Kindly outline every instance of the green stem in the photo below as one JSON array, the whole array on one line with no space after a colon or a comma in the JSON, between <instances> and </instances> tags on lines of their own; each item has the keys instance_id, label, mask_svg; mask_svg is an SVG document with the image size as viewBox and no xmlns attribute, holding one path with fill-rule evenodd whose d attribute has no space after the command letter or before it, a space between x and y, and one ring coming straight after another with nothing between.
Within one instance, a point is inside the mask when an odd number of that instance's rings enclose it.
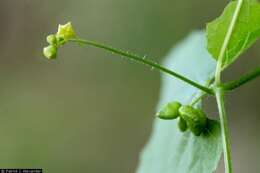
<instances>
[{"instance_id":1,"label":"green stem","mask_svg":"<svg viewBox=\"0 0 260 173\"><path fill-rule=\"evenodd\" d=\"M217 101L219 111L221 128L223 147L224 152L225 172L228 173L232 173L231 149L228 134L228 130L227 119L224 104L224 90L222 89L217 88L222 85L221 84L221 75L223 64L223 62L227 48L237 21L241 9L243 4L243 0L238 0L236 8L232 17L231 22L229 26L219 54L218 59L215 75L215 88L216 86L215 93Z\"/></svg>"},{"instance_id":2,"label":"green stem","mask_svg":"<svg viewBox=\"0 0 260 173\"><path fill-rule=\"evenodd\" d=\"M198 83L187 78L181 75L162 66L155 62L148 60L147 59L134 54L132 54L128 52L113 48L109 46L92 41L80 39L70 39L69 41L93 46L99 48L104 49L111 52L125 57L138 62L142 63L151 67L159 70L166 73L171 75L193 86L209 94L214 94L213 90L207 87L203 86Z\"/></svg>"},{"instance_id":3,"label":"green stem","mask_svg":"<svg viewBox=\"0 0 260 173\"><path fill-rule=\"evenodd\" d=\"M232 173L232 166L231 151L231 147L229 139L228 127L226 111L225 112L224 97L224 92L221 88L217 88L215 92L218 106L220 118L221 128L222 140L224 153L225 171L227 173Z\"/></svg>"},{"instance_id":4,"label":"green stem","mask_svg":"<svg viewBox=\"0 0 260 173\"><path fill-rule=\"evenodd\" d=\"M189 104L192 106L195 106L196 102L197 103L205 97L207 96L207 93L203 92ZM209 88L211 88L211 84L214 82L215 78L214 77L212 78L207 81L205 86Z\"/></svg>"},{"instance_id":5,"label":"green stem","mask_svg":"<svg viewBox=\"0 0 260 173\"><path fill-rule=\"evenodd\" d=\"M219 85L221 82L221 73L223 64L224 56L225 58L225 53L227 48L232 35L233 31L235 27L236 22L238 18L239 14L240 11L243 3L243 0L238 0L236 8L234 13L230 24L223 43L218 57L218 61L216 69L215 78L216 85Z\"/></svg>"},{"instance_id":6,"label":"green stem","mask_svg":"<svg viewBox=\"0 0 260 173\"><path fill-rule=\"evenodd\" d=\"M201 93L200 94L200 95L192 101L190 105L193 106L197 105L195 104L197 103L205 97L207 96L207 93L203 92ZM210 79L207 81L205 86L209 88L210 88L211 84L214 82L214 78L213 78L211 79Z\"/></svg>"},{"instance_id":7,"label":"green stem","mask_svg":"<svg viewBox=\"0 0 260 173\"><path fill-rule=\"evenodd\" d=\"M257 67L256 69L242 76L240 79L229 82L223 85L223 88L226 90L231 90L235 89L248 82L254 79L255 79L260 76L260 67Z\"/></svg>"},{"instance_id":8,"label":"green stem","mask_svg":"<svg viewBox=\"0 0 260 173\"><path fill-rule=\"evenodd\" d=\"M195 106L195 104L199 102L201 100L206 96L207 96L207 93L204 92L202 93L195 99L191 102L190 106Z\"/></svg>"}]
</instances>

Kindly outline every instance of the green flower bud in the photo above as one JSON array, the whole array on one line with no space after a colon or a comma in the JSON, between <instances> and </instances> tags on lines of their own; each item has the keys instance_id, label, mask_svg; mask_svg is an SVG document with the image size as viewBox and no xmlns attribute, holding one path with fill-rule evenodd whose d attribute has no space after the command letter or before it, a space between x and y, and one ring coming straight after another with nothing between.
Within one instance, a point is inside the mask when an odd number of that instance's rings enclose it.
<instances>
[{"instance_id":1,"label":"green flower bud","mask_svg":"<svg viewBox=\"0 0 260 173\"><path fill-rule=\"evenodd\" d=\"M51 45L56 45L57 44L57 40L55 35L51 34L52 35L48 35L47 38L47 42Z\"/></svg>"},{"instance_id":2,"label":"green flower bud","mask_svg":"<svg viewBox=\"0 0 260 173\"><path fill-rule=\"evenodd\" d=\"M182 105L178 102L171 102L169 103L165 106L163 108L158 114L157 112L157 116L161 119L169 120L172 119L177 119L175 118L179 117L179 111L178 111L181 106Z\"/></svg>"},{"instance_id":3,"label":"green flower bud","mask_svg":"<svg viewBox=\"0 0 260 173\"><path fill-rule=\"evenodd\" d=\"M185 132L188 128L186 121L182 118L180 116L178 123L179 130L182 132Z\"/></svg>"},{"instance_id":4,"label":"green flower bud","mask_svg":"<svg viewBox=\"0 0 260 173\"><path fill-rule=\"evenodd\" d=\"M186 121L188 128L192 131L194 135L198 136L205 130L207 123L207 118L204 112L200 109L196 109L191 106L183 106L179 109L180 117L181 117Z\"/></svg>"},{"instance_id":5,"label":"green flower bud","mask_svg":"<svg viewBox=\"0 0 260 173\"><path fill-rule=\"evenodd\" d=\"M63 25L59 25L57 34L56 35L56 36L64 38L66 40L74 38L76 38L76 35L71 23L71 22L66 23L68 24Z\"/></svg>"},{"instance_id":6,"label":"green flower bud","mask_svg":"<svg viewBox=\"0 0 260 173\"><path fill-rule=\"evenodd\" d=\"M57 55L57 47L53 45L50 45L48 46L43 49L43 53L46 58L51 59L55 59Z\"/></svg>"},{"instance_id":7,"label":"green flower bud","mask_svg":"<svg viewBox=\"0 0 260 173\"><path fill-rule=\"evenodd\" d=\"M56 35L57 45L64 45L66 41L65 40L63 37Z\"/></svg>"}]
</instances>

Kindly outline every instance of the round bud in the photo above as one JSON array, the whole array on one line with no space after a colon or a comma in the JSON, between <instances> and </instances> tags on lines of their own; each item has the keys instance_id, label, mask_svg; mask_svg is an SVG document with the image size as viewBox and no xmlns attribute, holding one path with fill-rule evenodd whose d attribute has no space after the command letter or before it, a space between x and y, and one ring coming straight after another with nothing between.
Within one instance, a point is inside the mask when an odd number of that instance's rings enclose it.
<instances>
[{"instance_id":1,"label":"round bud","mask_svg":"<svg viewBox=\"0 0 260 173\"><path fill-rule=\"evenodd\" d=\"M186 121L182 118L180 116L178 123L179 130L182 132L185 132L186 131L188 127Z\"/></svg>"},{"instance_id":2,"label":"round bud","mask_svg":"<svg viewBox=\"0 0 260 173\"><path fill-rule=\"evenodd\" d=\"M55 35L51 34L53 35L48 35L46 39L49 44L52 45L56 45L57 44L57 40Z\"/></svg>"},{"instance_id":3,"label":"round bud","mask_svg":"<svg viewBox=\"0 0 260 173\"><path fill-rule=\"evenodd\" d=\"M165 106L163 108L158 114L157 112L157 116L161 119L167 120L176 119L178 116L179 118L179 109L181 106L182 105L178 102L171 102L169 103Z\"/></svg>"},{"instance_id":4,"label":"round bud","mask_svg":"<svg viewBox=\"0 0 260 173\"><path fill-rule=\"evenodd\" d=\"M53 45L50 45L48 46L43 49L43 53L46 58L51 59L55 59L57 55L57 47Z\"/></svg>"},{"instance_id":5,"label":"round bud","mask_svg":"<svg viewBox=\"0 0 260 173\"><path fill-rule=\"evenodd\" d=\"M200 109L196 109L191 106L182 106L179 110L180 116L186 121L188 128L192 131L194 135L199 136L205 129L207 122L207 118L204 112Z\"/></svg>"},{"instance_id":6,"label":"round bud","mask_svg":"<svg viewBox=\"0 0 260 173\"><path fill-rule=\"evenodd\" d=\"M56 35L57 44L60 45L64 45L66 41L67 40L63 39L65 38L58 35Z\"/></svg>"}]
</instances>

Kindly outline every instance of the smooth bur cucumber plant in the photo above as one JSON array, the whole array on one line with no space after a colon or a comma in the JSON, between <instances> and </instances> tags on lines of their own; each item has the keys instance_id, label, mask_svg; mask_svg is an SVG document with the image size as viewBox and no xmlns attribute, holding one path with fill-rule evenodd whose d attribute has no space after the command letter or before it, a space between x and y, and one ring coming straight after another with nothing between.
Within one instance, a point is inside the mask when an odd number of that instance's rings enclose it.
<instances>
[{"instance_id":1,"label":"smooth bur cucumber plant","mask_svg":"<svg viewBox=\"0 0 260 173\"><path fill-rule=\"evenodd\" d=\"M231 147L228 128L227 116L225 106L225 94L257 78L260 74L260 66L236 80L225 82L221 80L222 71L226 69L231 64L257 40L260 36L260 3L256 0L235 0L228 3L220 17L207 24L206 31L207 50L216 61L216 67L214 76L209 76L206 84L202 84L183 75L141 56L118 49L96 42L79 38L76 34L70 22L64 25L59 25L58 32L47 36L47 41L49 45L43 49L44 56L49 59L55 59L57 56L58 49L67 43L78 43L103 49L126 58L143 64L153 68L184 82L189 85L199 90L200 94L195 97L189 104L184 104L177 100L173 100L162 107L160 111L157 113L157 117L162 120L169 121L177 121L177 126L182 135L189 134L189 138L185 138L185 142L176 144L177 146L171 146L183 151L179 151L171 157L176 157L177 162L181 163L186 157L181 155L188 155L186 162L197 160L202 160L196 164L193 163L180 166L180 164L177 172L177 166L174 168L164 168L158 160L157 167L161 173L175 172L182 173L190 172L201 173L208 173L215 170L209 170L210 164L209 160L217 160L213 167L217 164L219 160L218 156L209 156L215 151L214 147L210 148L209 152L205 149L195 151L191 150L185 150L181 145L186 145L188 140L198 141L203 139L206 146L210 146L217 142L208 140L205 134L209 132L212 126L216 124L220 124L220 132L222 145L221 150L224 154L225 173L232 173ZM206 113L202 109L199 103L207 96L211 96L216 98L217 105L219 112L219 121L213 121L208 118ZM205 158L200 158L200 153L207 152ZM148 171L142 170L141 173L151 173ZM194 145L200 145L199 142L194 143ZM155 152L150 149L149 152ZM171 167L170 163L167 167ZM213 132L210 132L213 137ZM196 146L191 146L195 148Z\"/></svg>"}]
</instances>

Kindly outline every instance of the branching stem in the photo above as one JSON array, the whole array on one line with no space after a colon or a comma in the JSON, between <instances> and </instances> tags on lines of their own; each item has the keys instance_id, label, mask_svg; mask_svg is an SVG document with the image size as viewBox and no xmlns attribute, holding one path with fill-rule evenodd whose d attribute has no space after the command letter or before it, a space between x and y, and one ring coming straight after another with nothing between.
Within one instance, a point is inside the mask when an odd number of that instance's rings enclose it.
<instances>
[{"instance_id":1,"label":"branching stem","mask_svg":"<svg viewBox=\"0 0 260 173\"><path fill-rule=\"evenodd\" d=\"M195 99L191 102L190 106L194 106L201 100L208 95L207 94L207 93L204 92L202 93Z\"/></svg>"},{"instance_id":2,"label":"branching stem","mask_svg":"<svg viewBox=\"0 0 260 173\"><path fill-rule=\"evenodd\" d=\"M217 101L219 112L221 128L223 147L224 152L225 172L228 173L232 173L232 169L231 148L228 135L228 131L227 118L224 105L224 96L225 92L221 87L221 75L223 64L224 59L227 48L237 21L240 11L242 7L243 3L244 0L238 0L236 8L232 17L231 22L229 26L226 34L219 54L218 59L215 75L215 93Z\"/></svg>"},{"instance_id":3,"label":"branching stem","mask_svg":"<svg viewBox=\"0 0 260 173\"><path fill-rule=\"evenodd\" d=\"M253 80L254 79L255 79L260 76L260 67L257 67L256 69L242 76L240 79L229 82L223 85L223 89L227 90L231 90L235 89L248 82Z\"/></svg>"},{"instance_id":4,"label":"branching stem","mask_svg":"<svg viewBox=\"0 0 260 173\"><path fill-rule=\"evenodd\" d=\"M99 48L104 49L111 52L122 56L127 58L144 64L168 74L177 78L209 94L214 94L213 90L200 84L181 75L162 66L157 63L137 55L130 53L129 52L120 50L109 46L92 41L80 39L70 39L69 41L93 46Z\"/></svg>"},{"instance_id":5,"label":"branching stem","mask_svg":"<svg viewBox=\"0 0 260 173\"><path fill-rule=\"evenodd\" d=\"M193 100L190 104L191 106L195 106L198 102L207 96L207 93L203 92L201 92L199 96ZM214 82L214 78L212 78L207 81L205 86L209 88L211 88L212 83Z\"/></svg>"}]
</instances>

